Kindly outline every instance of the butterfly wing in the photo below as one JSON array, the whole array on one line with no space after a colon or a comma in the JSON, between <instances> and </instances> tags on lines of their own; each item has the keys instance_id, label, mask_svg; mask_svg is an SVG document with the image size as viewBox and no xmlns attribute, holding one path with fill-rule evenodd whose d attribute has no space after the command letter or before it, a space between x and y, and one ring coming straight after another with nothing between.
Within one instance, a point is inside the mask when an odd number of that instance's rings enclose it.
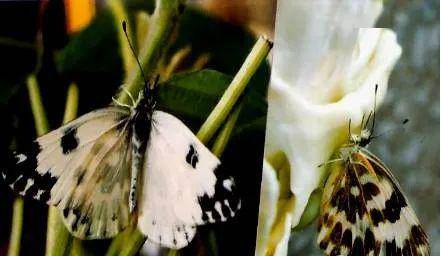
<instances>
[{"instance_id":1,"label":"butterfly wing","mask_svg":"<svg viewBox=\"0 0 441 256\"><path fill-rule=\"evenodd\" d=\"M127 118L129 114L121 108L110 107L91 112L37 139L30 151L15 155L15 164L2 173L6 181L11 187L22 195L27 195L46 202L57 207L62 210L64 220L68 229L76 236L84 239L105 238L113 236L128 224L127 195L129 183L130 144L128 138Z\"/></svg>"},{"instance_id":2,"label":"butterfly wing","mask_svg":"<svg viewBox=\"0 0 441 256\"><path fill-rule=\"evenodd\" d=\"M402 193L397 182L388 169L375 157L365 150L353 153L343 167L345 169L333 173L329 178L325 187L321 215L319 219L319 230L318 239L319 247L328 255L429 255L428 239L407 200Z\"/></svg>"},{"instance_id":3,"label":"butterfly wing","mask_svg":"<svg viewBox=\"0 0 441 256\"><path fill-rule=\"evenodd\" d=\"M144 167L144 179L142 196L140 202L138 225L139 229L152 241L171 248L180 248L186 246L191 240L195 233L195 226L220 221L225 221L229 218L233 217L240 206L240 202L237 197L233 178L227 175L222 171L221 163L195 136L178 118L164 112L154 111L151 134L146 154L146 161Z\"/></svg>"}]
</instances>

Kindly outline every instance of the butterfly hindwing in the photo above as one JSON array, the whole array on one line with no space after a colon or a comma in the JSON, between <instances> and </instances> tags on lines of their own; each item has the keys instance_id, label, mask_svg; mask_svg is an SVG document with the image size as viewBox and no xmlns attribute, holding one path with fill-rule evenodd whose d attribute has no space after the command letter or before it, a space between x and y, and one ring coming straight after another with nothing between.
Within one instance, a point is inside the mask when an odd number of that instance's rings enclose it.
<instances>
[{"instance_id":1,"label":"butterfly hindwing","mask_svg":"<svg viewBox=\"0 0 441 256\"><path fill-rule=\"evenodd\" d=\"M328 255L429 255L429 248L427 238L407 200L402 193L395 179L387 168L379 160L366 150L359 148L359 151L352 152L342 167L331 174L325 187L322 203L322 211L319 221L319 232L318 239L319 247Z\"/></svg>"},{"instance_id":2,"label":"butterfly hindwing","mask_svg":"<svg viewBox=\"0 0 441 256\"><path fill-rule=\"evenodd\" d=\"M15 155L15 167L8 168L3 175L12 188L21 194L42 200L61 209L66 226L75 236L85 239L104 238L113 236L128 224L127 197L123 192L128 192L129 180L129 172L127 168L130 162L130 145L127 138L129 135L127 125L128 112L115 106L91 112L37 139L32 150Z\"/></svg>"},{"instance_id":3,"label":"butterfly hindwing","mask_svg":"<svg viewBox=\"0 0 441 256\"><path fill-rule=\"evenodd\" d=\"M173 248L180 248L187 245L194 235L196 225L224 221L233 216L240 206L240 202L237 197L233 178L228 176L222 171L220 162L196 137L178 118L164 112L154 111L150 139L147 147L142 197L140 201L138 228L152 241Z\"/></svg>"}]
</instances>

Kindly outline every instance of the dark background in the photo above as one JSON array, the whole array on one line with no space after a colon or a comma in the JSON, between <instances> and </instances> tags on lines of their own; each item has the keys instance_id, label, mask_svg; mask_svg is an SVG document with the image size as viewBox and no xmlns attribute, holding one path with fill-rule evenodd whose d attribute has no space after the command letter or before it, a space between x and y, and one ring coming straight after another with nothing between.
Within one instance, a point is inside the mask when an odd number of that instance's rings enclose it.
<instances>
[{"instance_id":1,"label":"dark background","mask_svg":"<svg viewBox=\"0 0 441 256\"><path fill-rule=\"evenodd\" d=\"M0 9L0 114L2 118L0 152L0 163L5 162L5 156L12 150L26 147L35 137L35 129L25 82L28 74L36 70L44 104L51 128L57 128L62 121L67 88L70 82L77 82L80 91L79 114L83 114L93 109L106 106L121 84L123 78L122 63L119 53L116 33L119 26L112 24L112 17L105 7L105 1L99 1L98 14L92 25L79 35L66 35L63 1L1 1ZM193 244L183 251L192 256L198 244L208 244L209 233L214 230L218 246L206 250L211 255L250 255L254 254L260 186L266 110L265 94L269 73L268 66L264 65L252 80L244 98L246 103L239 119L238 126L221 160L235 175L243 201L241 214L230 223L200 228ZM212 19L191 10L186 10L181 19L178 36L170 48L170 53L188 44L192 45L194 56L208 51L212 57L206 67L222 72L224 81L221 87L216 88L215 97L202 97L205 108L200 107L201 112L191 113L193 109L199 109L196 102L192 109L182 109L178 108L180 102L189 99L181 99L179 90L161 94L160 105L185 121L194 131L198 129L224 89L241 65L256 39L241 29ZM45 244L46 216L47 207L41 203L25 199L23 231L21 255L43 255ZM6 255L11 225L12 203L15 195L0 180L0 255ZM109 241L87 243L88 248L100 255ZM130 12L145 7L138 1L127 1ZM39 35L44 48L41 59L37 57L36 44ZM176 104L170 104L169 94L173 94ZM182 91L182 98L189 96Z\"/></svg>"}]
</instances>

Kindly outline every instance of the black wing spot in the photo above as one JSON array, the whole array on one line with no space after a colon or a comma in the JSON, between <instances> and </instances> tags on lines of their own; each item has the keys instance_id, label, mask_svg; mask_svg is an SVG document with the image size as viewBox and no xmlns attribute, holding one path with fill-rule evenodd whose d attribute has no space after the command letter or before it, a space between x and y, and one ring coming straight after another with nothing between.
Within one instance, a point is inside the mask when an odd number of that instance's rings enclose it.
<instances>
[{"instance_id":1,"label":"black wing spot","mask_svg":"<svg viewBox=\"0 0 441 256\"><path fill-rule=\"evenodd\" d=\"M368 228L367 228L365 232L364 241L365 253L367 253L367 255L370 251L374 251L375 250L375 246L376 242L375 237L372 231Z\"/></svg>"},{"instance_id":2,"label":"black wing spot","mask_svg":"<svg viewBox=\"0 0 441 256\"><path fill-rule=\"evenodd\" d=\"M77 148L79 144L79 140L77 136L77 128L75 127L68 127L64 132L64 134L61 139L60 145L62 149L63 154L68 154Z\"/></svg>"},{"instance_id":3,"label":"black wing spot","mask_svg":"<svg viewBox=\"0 0 441 256\"><path fill-rule=\"evenodd\" d=\"M332 231L330 235L331 241L335 244L339 243L341 239L342 233L342 224L339 222L337 222Z\"/></svg>"},{"instance_id":4,"label":"black wing spot","mask_svg":"<svg viewBox=\"0 0 441 256\"><path fill-rule=\"evenodd\" d=\"M191 144L190 143L188 154L187 152L186 158L186 162L191 165L194 169L196 168L196 164L197 164L199 160L198 158L198 154L193 145Z\"/></svg>"},{"instance_id":5,"label":"black wing spot","mask_svg":"<svg viewBox=\"0 0 441 256\"><path fill-rule=\"evenodd\" d=\"M57 177L53 177L50 170L45 171L44 174L40 174L36 169L38 164L37 161L37 157L41 150L40 146L36 141L31 146L31 147L19 154L8 154L6 161L6 167L2 172L5 182L14 190L19 193L30 197L31 198L37 198L43 201L49 200L50 196L50 191L57 180Z\"/></svg>"},{"instance_id":6,"label":"black wing spot","mask_svg":"<svg viewBox=\"0 0 441 256\"><path fill-rule=\"evenodd\" d=\"M407 204L404 198L399 192L395 191L394 191L391 196L385 203L385 209L383 210L383 214L387 220L393 223L400 219L400 215L401 209L407 206Z\"/></svg>"},{"instance_id":7,"label":"black wing spot","mask_svg":"<svg viewBox=\"0 0 441 256\"><path fill-rule=\"evenodd\" d=\"M69 209L68 208L64 208L63 211L63 215L66 219L68 217L69 213Z\"/></svg>"},{"instance_id":8,"label":"black wing spot","mask_svg":"<svg viewBox=\"0 0 441 256\"><path fill-rule=\"evenodd\" d=\"M363 191L363 195L365 200L370 200L374 197L380 193L378 186L371 182L365 183L367 184L362 185Z\"/></svg>"},{"instance_id":9,"label":"black wing spot","mask_svg":"<svg viewBox=\"0 0 441 256\"><path fill-rule=\"evenodd\" d=\"M214 171L215 176L216 174L215 195L209 196L206 194L198 197L198 202L201 208L202 212L202 221L206 223L210 221L217 221L222 220L222 215L226 218L233 217L240 208L241 201L237 194L236 188L234 183L234 179L228 174L227 169L224 169L222 165L218 165ZM231 181L229 186L224 186L225 179ZM216 209L216 203L220 204L220 209ZM211 220L208 215L211 212Z\"/></svg>"},{"instance_id":10,"label":"black wing spot","mask_svg":"<svg viewBox=\"0 0 441 256\"><path fill-rule=\"evenodd\" d=\"M323 240L319 243L319 248L323 250L325 250L328 246L328 241L324 240Z\"/></svg>"},{"instance_id":11,"label":"black wing spot","mask_svg":"<svg viewBox=\"0 0 441 256\"><path fill-rule=\"evenodd\" d=\"M354 242L352 250L350 255L365 255L364 252L364 246L363 241L360 237L356 237L355 241ZM388 253L387 255L389 255Z\"/></svg>"},{"instance_id":12,"label":"black wing spot","mask_svg":"<svg viewBox=\"0 0 441 256\"><path fill-rule=\"evenodd\" d=\"M370 210L370 217L374 225L374 226L378 226L378 224L384 221L384 219L382 213L382 212L377 209L376 210L375 208Z\"/></svg>"},{"instance_id":13,"label":"black wing spot","mask_svg":"<svg viewBox=\"0 0 441 256\"><path fill-rule=\"evenodd\" d=\"M340 252L340 248L339 247L335 247L335 249L334 247L330 254L330 256L336 256L341 255Z\"/></svg>"},{"instance_id":14,"label":"black wing spot","mask_svg":"<svg viewBox=\"0 0 441 256\"><path fill-rule=\"evenodd\" d=\"M427 244L427 236L421 226L417 225L413 225L411 229L411 234L414 241L416 245L423 245Z\"/></svg>"},{"instance_id":15,"label":"black wing spot","mask_svg":"<svg viewBox=\"0 0 441 256\"><path fill-rule=\"evenodd\" d=\"M341 242L342 245L350 249L352 248L352 233L350 229L346 229L343 234Z\"/></svg>"}]
</instances>

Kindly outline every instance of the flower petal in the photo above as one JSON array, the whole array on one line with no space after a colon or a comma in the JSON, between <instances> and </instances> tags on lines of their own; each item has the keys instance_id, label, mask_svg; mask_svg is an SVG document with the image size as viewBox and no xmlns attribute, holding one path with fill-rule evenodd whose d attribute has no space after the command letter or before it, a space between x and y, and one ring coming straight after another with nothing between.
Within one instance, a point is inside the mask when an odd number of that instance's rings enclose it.
<instances>
[{"instance_id":1,"label":"flower petal","mask_svg":"<svg viewBox=\"0 0 441 256\"><path fill-rule=\"evenodd\" d=\"M276 172L270 164L265 160L264 161L263 166L261 187L260 202L259 219L257 232L256 251L255 256L261 256L266 255L266 251L268 242L270 238L271 229L276 218L277 214L277 206L279 195L279 184L277 178Z\"/></svg>"}]
</instances>

